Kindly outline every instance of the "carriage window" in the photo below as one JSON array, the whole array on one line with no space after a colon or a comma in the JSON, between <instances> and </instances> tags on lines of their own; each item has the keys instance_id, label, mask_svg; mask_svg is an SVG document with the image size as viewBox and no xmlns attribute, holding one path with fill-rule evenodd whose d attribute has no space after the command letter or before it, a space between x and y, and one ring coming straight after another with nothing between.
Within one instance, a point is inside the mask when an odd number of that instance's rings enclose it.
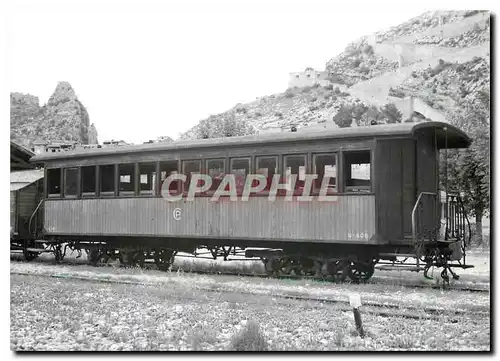
<instances>
[{"instance_id":1,"label":"carriage window","mask_svg":"<svg viewBox=\"0 0 500 361\"><path fill-rule=\"evenodd\" d=\"M192 160L194 161L183 161L183 172L186 176L186 181L184 187L184 192L188 192L190 185L191 179L193 174L197 174L201 173L201 161L197 160ZM200 185L202 184L197 184Z\"/></svg>"},{"instance_id":2,"label":"carriage window","mask_svg":"<svg viewBox=\"0 0 500 361\"><path fill-rule=\"evenodd\" d=\"M65 197L75 197L77 196L78 174L78 168L68 168L66 169L65 170L65 192L64 190Z\"/></svg>"},{"instance_id":3,"label":"carriage window","mask_svg":"<svg viewBox=\"0 0 500 361\"><path fill-rule=\"evenodd\" d=\"M178 174L179 168L178 161L167 161L163 162L160 162L160 181L162 185L163 183L167 177L174 174ZM169 185L169 192L172 196L173 195L177 194L179 190L179 182L181 181L176 180L172 181Z\"/></svg>"},{"instance_id":4,"label":"carriage window","mask_svg":"<svg viewBox=\"0 0 500 361\"><path fill-rule=\"evenodd\" d=\"M82 196L84 196L95 195L96 189L96 167L94 166L86 166L81 168L82 186Z\"/></svg>"},{"instance_id":5,"label":"carriage window","mask_svg":"<svg viewBox=\"0 0 500 361\"><path fill-rule=\"evenodd\" d=\"M264 190L269 191L271 187L272 183L273 176L278 173L277 157L273 156L274 157L257 157L256 162L257 174L264 175L267 180L266 188L265 186Z\"/></svg>"},{"instance_id":6,"label":"carriage window","mask_svg":"<svg viewBox=\"0 0 500 361\"><path fill-rule=\"evenodd\" d=\"M292 175L297 175L295 185L295 190L299 191L303 189L305 181L306 169L306 155L294 155L290 156L284 156L284 167L287 187L287 191L292 189Z\"/></svg>"},{"instance_id":7,"label":"carriage window","mask_svg":"<svg viewBox=\"0 0 500 361\"><path fill-rule=\"evenodd\" d=\"M156 181L156 163L139 163L139 187L140 194L154 194L155 187Z\"/></svg>"},{"instance_id":8,"label":"carriage window","mask_svg":"<svg viewBox=\"0 0 500 361\"><path fill-rule=\"evenodd\" d=\"M212 183L209 191L216 191L223 179L225 174L225 159L213 159L206 161L206 173L212 178Z\"/></svg>"},{"instance_id":9,"label":"carriage window","mask_svg":"<svg viewBox=\"0 0 500 361\"><path fill-rule=\"evenodd\" d=\"M47 172L47 181L48 179L47 189L48 195L53 196L60 196L61 188L61 169L48 169Z\"/></svg>"},{"instance_id":10,"label":"carriage window","mask_svg":"<svg viewBox=\"0 0 500 361\"><path fill-rule=\"evenodd\" d=\"M318 154L314 156L314 174L318 175L318 177L315 181L315 186L314 187L316 191L320 191L324 177L330 177L327 185L327 194L331 193L336 191L337 167L337 158L336 154Z\"/></svg>"},{"instance_id":11,"label":"carriage window","mask_svg":"<svg viewBox=\"0 0 500 361\"><path fill-rule=\"evenodd\" d=\"M135 164L119 164L119 190L120 194L127 194L129 195L134 193L136 180L135 179Z\"/></svg>"},{"instance_id":12,"label":"carriage window","mask_svg":"<svg viewBox=\"0 0 500 361\"><path fill-rule=\"evenodd\" d=\"M354 152L348 152L344 153L344 163L345 185L345 190L348 192L371 192L371 168L370 164L371 160L371 155L370 151L356 151Z\"/></svg>"},{"instance_id":13,"label":"carriage window","mask_svg":"<svg viewBox=\"0 0 500 361\"><path fill-rule=\"evenodd\" d=\"M99 171L100 177L100 191L101 195L113 195L115 190L115 165L101 165Z\"/></svg>"},{"instance_id":14,"label":"carriage window","mask_svg":"<svg viewBox=\"0 0 500 361\"><path fill-rule=\"evenodd\" d=\"M244 188L247 175L250 173L250 158L232 158L231 161L231 165L230 172L234 175L236 190L237 195L241 195Z\"/></svg>"}]
</instances>

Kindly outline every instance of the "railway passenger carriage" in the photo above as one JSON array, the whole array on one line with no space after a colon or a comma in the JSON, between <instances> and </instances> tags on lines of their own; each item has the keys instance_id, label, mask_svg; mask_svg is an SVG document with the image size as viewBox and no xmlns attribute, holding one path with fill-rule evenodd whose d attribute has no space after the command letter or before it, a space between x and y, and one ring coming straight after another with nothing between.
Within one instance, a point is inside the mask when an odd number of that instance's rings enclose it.
<instances>
[{"instance_id":1,"label":"railway passenger carriage","mask_svg":"<svg viewBox=\"0 0 500 361\"><path fill-rule=\"evenodd\" d=\"M45 184L43 205L37 209L43 216L43 228L37 230L37 237L51 244L69 242L71 247L88 249L93 263L104 257L119 257L124 263L142 263L145 257L154 257L160 269L168 269L177 251L193 253L204 246L214 257L242 253L249 257L261 257L269 274L292 273L326 275L338 279L369 279L376 263L382 260L396 262L398 256L412 256L427 269L431 266L443 267L443 278L452 265L465 267L465 247L468 223L457 196L448 195L441 206L438 182L439 150L445 148L465 148L471 141L462 131L446 123L424 122L301 131L217 139L208 139L71 151L36 155L31 162L45 166ZM251 195L247 201L241 199L242 184L238 180L249 174L262 174L268 181L263 191ZM268 198L272 176L280 174L285 185L293 174L298 180L289 191L295 195L290 202L281 191L273 202ZM212 196L226 173L236 175L237 202L224 197L214 202ZM208 174L212 180L212 187L190 200L186 198L191 178L196 173ZM297 199L303 192L306 174L318 175L311 188L312 201L305 202ZM320 183L325 175L329 176L328 201L318 199ZM165 178L174 173L186 174L187 179L164 186ZM172 194L184 197L181 201L169 202L162 195L162 185Z\"/></svg>"}]
</instances>

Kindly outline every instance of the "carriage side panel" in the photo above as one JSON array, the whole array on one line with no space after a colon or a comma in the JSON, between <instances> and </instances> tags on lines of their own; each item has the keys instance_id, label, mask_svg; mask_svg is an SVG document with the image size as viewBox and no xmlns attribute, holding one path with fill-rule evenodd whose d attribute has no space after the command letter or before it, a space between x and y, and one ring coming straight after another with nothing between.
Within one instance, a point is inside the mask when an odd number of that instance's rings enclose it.
<instances>
[{"instance_id":1,"label":"carriage side panel","mask_svg":"<svg viewBox=\"0 0 500 361\"><path fill-rule=\"evenodd\" d=\"M215 203L208 197L197 197L194 201L168 202L162 198L128 198L53 200L48 199L45 204L45 226L47 234L62 235L91 235L100 236L109 235L189 238L279 240L295 242L305 241L329 243L334 242L376 244L375 229L375 196L371 194L361 195L338 196L335 202L323 202L315 201L307 202L285 201L284 197L279 197L273 202L262 196L252 197L246 202L239 201L233 202L227 198ZM178 208L178 219L173 215Z\"/></svg>"}]
</instances>

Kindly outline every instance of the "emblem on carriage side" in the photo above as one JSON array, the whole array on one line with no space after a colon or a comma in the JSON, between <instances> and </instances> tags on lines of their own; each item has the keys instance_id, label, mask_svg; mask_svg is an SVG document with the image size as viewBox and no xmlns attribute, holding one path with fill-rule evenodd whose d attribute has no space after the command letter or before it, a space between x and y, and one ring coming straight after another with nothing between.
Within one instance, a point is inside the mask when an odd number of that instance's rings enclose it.
<instances>
[{"instance_id":1,"label":"emblem on carriage side","mask_svg":"<svg viewBox=\"0 0 500 361\"><path fill-rule=\"evenodd\" d=\"M182 212L180 208L175 208L173 212L173 218L178 221L179 219L180 221L181 217Z\"/></svg>"}]
</instances>

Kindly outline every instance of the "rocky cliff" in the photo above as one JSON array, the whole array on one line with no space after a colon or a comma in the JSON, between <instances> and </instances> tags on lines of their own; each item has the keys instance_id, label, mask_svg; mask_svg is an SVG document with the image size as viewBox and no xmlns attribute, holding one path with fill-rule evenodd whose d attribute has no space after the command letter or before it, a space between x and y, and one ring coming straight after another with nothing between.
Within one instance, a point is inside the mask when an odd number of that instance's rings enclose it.
<instances>
[{"instance_id":1,"label":"rocky cliff","mask_svg":"<svg viewBox=\"0 0 500 361\"><path fill-rule=\"evenodd\" d=\"M59 82L54 92L49 99L46 105L40 106L38 98L32 95L17 93L11 93L11 139L27 147L31 147L33 142L38 139L42 139L50 143L51 141L76 142L82 144L88 144L97 143L97 132L94 126L89 126L89 116L87 111L83 105L78 99L71 85L67 82Z\"/></svg>"},{"instance_id":2,"label":"rocky cliff","mask_svg":"<svg viewBox=\"0 0 500 361\"><path fill-rule=\"evenodd\" d=\"M258 132L277 131L292 124L302 127L327 122L333 122L347 126L353 124L363 125L367 122L358 120L374 117L378 123L394 121L394 108L384 109L390 103L398 104L398 98L416 96L450 120L460 114L465 105L464 97L470 105L471 99L488 94L490 81L489 48L490 34L489 13L482 11L439 11L425 13L400 25L374 34L370 34L349 44L343 52L327 61L324 68L329 72L331 85L296 88L290 88L282 93L261 97L247 104L238 104L227 111L202 120L199 124L182 135L181 139L203 137L199 127L206 128L207 120L216 121L230 117L247 123ZM401 121L420 119L419 115L412 114ZM339 117L343 114L352 119L339 122Z\"/></svg>"}]
</instances>

